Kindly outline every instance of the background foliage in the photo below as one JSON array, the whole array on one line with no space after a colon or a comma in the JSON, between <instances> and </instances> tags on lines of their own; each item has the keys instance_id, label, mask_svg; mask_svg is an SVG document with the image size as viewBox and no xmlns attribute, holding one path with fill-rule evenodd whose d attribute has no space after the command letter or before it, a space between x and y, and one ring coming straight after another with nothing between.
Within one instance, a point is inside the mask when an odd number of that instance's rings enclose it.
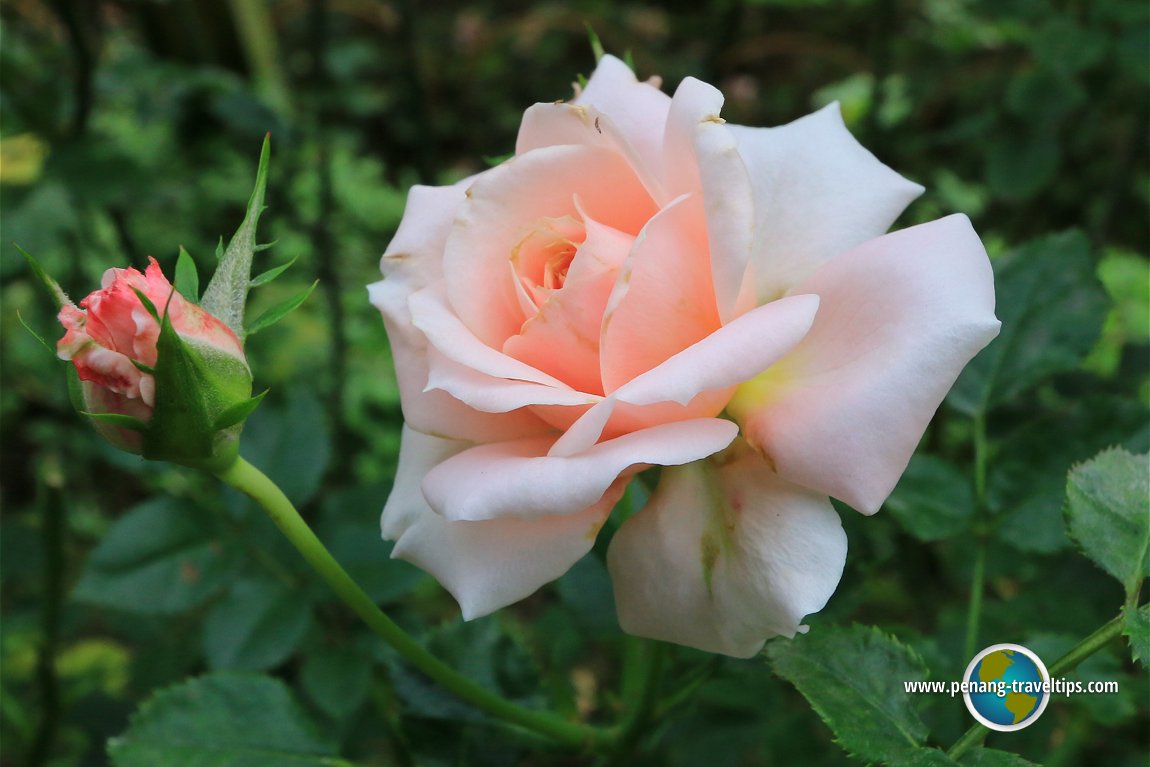
<instances>
[{"instance_id":1,"label":"background foliage","mask_svg":"<svg viewBox=\"0 0 1150 767\"><path fill-rule=\"evenodd\" d=\"M10 242L34 252L74 297L92 291L104 269L154 257L173 269L178 245L211 266L217 238L237 227L264 132L273 134L263 267L296 261L286 275L253 294L254 315L318 279L321 286L303 308L255 339L249 350L258 387L273 390L245 431L243 454L279 482L337 556L398 621L474 678L511 698L610 723L627 704L623 644L602 558L588 557L557 583L522 604L471 624L429 577L387 555L377 524L396 462L401 415L383 328L364 291L414 182L445 182L485 168L484 158L508 154L523 109L568 96L576 74L594 68L584 26L596 28L609 52L629 52L641 77L660 74L669 87L690 74L716 84L727 96L724 118L751 125L783 124L835 98L863 145L929 190L898 226L964 210L974 221L995 260L1003 335L969 368L940 412L908 472L883 512L868 520L841 508L851 545L846 575L809 635L746 662L676 649L638 763L694 765L840 764L906 758L906 764L946 764L921 745L949 746L971 722L961 703L946 697L902 694L901 681L959 678L970 657L969 594L983 580L976 647L1019 641L1050 661L1138 598L1145 567L1104 547L1111 534L1089 517L1095 475L1087 470L1069 508L1087 508L1085 521L1072 515L1070 532L1103 570L1077 551L1062 519L1067 470L1113 444L1139 454L1148 448L1148 6L1140 0L718 0L710 3L283 0L9 0L0 13L3 634L0 636L0 735L4 766L162 763L150 749L178 739L190 760L211 737L235 751L236 764L452 765L583 764L585 757L552 753L448 696L396 660L310 574L257 509L213 480L113 452L68 407L62 369L16 321L54 339L53 316ZM989 743L1047 765L1144 765L1150 724L1145 669L1136 667L1123 640L1083 663L1076 678L1119 680L1122 693L1054 702L1036 725ZM803 671L820 658L858 658L846 671L817 664L826 684ZM850 713L875 704L885 718L854 729ZM862 698L826 697L846 676ZM964 764L1018 764L981 750Z\"/></svg>"}]
</instances>

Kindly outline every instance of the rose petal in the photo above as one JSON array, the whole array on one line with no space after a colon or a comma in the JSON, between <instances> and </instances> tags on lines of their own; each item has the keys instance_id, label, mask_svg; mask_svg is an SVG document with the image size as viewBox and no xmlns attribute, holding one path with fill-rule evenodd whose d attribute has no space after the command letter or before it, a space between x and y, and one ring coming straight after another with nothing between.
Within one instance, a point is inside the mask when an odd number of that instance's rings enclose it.
<instances>
[{"instance_id":1,"label":"rose petal","mask_svg":"<svg viewBox=\"0 0 1150 767\"><path fill-rule=\"evenodd\" d=\"M473 177L449 186L436 187L415 185L409 191L401 223L381 260L381 272L390 279L403 278L412 293L442 279L442 254L456 214L466 199L466 190L473 182Z\"/></svg>"},{"instance_id":2,"label":"rose petal","mask_svg":"<svg viewBox=\"0 0 1150 767\"><path fill-rule=\"evenodd\" d=\"M642 160L642 166L657 178L663 174L663 135L671 100L655 85L648 82L639 82L632 71L621 61L612 55L604 55L599 61L586 86L575 100L575 104L591 106L608 116Z\"/></svg>"},{"instance_id":3,"label":"rose petal","mask_svg":"<svg viewBox=\"0 0 1150 767\"><path fill-rule=\"evenodd\" d=\"M382 313L391 348L405 421L417 430L446 437L465 439L511 439L545 432L549 428L531 413L523 412L494 415L479 413L442 391L424 391L428 383L427 340L423 333L414 327L408 301L413 293L439 281L442 277L441 256L456 211L465 198L465 189L472 181L466 180L450 187L413 186L409 193L403 219L396 234L381 260L381 269L387 279L368 285L369 300Z\"/></svg>"},{"instance_id":4,"label":"rose petal","mask_svg":"<svg viewBox=\"0 0 1150 767\"><path fill-rule=\"evenodd\" d=\"M621 154L631 166L653 200L660 205L669 201L656 168L651 167L652 159L660 160L660 152L640 152L623 129L618 126L610 115L590 105L560 102L535 104L526 111L520 125L516 146L516 154L521 155L537 149L568 144L601 147ZM646 90L652 86L640 85Z\"/></svg>"},{"instance_id":5,"label":"rose petal","mask_svg":"<svg viewBox=\"0 0 1150 767\"><path fill-rule=\"evenodd\" d=\"M575 407L585 407L598 402L603 398L572 389L565 385L560 387L491 376L450 359L431 346L427 351L427 361L429 368L427 388L443 390L474 409L490 413L503 413L529 406L548 405ZM497 441L490 436L476 441Z\"/></svg>"},{"instance_id":6,"label":"rose petal","mask_svg":"<svg viewBox=\"0 0 1150 767\"><path fill-rule=\"evenodd\" d=\"M571 389L568 385L541 371L485 344L468 328L443 300L443 296L437 288L433 287L410 295L408 303L413 323L443 355L488 376L543 384L561 389Z\"/></svg>"},{"instance_id":7,"label":"rose petal","mask_svg":"<svg viewBox=\"0 0 1150 767\"><path fill-rule=\"evenodd\" d=\"M586 238L577 251L562 288L553 292L534 317L526 322L519 333L509 338L503 348L505 353L563 381L578 391L602 395L603 388L599 367L599 345L603 315L619 269L636 238L589 219L585 221Z\"/></svg>"},{"instance_id":8,"label":"rose petal","mask_svg":"<svg viewBox=\"0 0 1150 767\"><path fill-rule=\"evenodd\" d=\"M637 233L657 208L623 156L612 150L587 146L558 146L539 149L514 158L477 176L457 217L442 257L449 304L468 329L485 344L498 350L511 335L518 333L525 318L506 264L529 231L541 219L577 215L576 201L578 197L589 216L622 232Z\"/></svg>"},{"instance_id":9,"label":"rose petal","mask_svg":"<svg viewBox=\"0 0 1150 767\"><path fill-rule=\"evenodd\" d=\"M386 505L382 520L383 538L397 540L391 556L404 559L431 573L458 600L465 620L475 619L528 596L544 584L559 577L591 549L598 531L625 488L626 479L614 482L601 499L585 510L564 516L547 516L536 519L503 519L468 522L449 521L430 510L419 489L419 479L440 461L464 448L466 444L429 437L405 428L396 483Z\"/></svg>"},{"instance_id":10,"label":"rose petal","mask_svg":"<svg viewBox=\"0 0 1150 767\"><path fill-rule=\"evenodd\" d=\"M423 482L423 492L433 509L450 520L476 520L503 517L535 517L576 513L595 503L619 476L632 466L645 464L670 466L693 461L722 450L737 436L737 425L725 420L707 418L665 424L603 442L571 457L547 456L554 438L532 438L477 446L447 460L429 472Z\"/></svg>"},{"instance_id":11,"label":"rose petal","mask_svg":"<svg viewBox=\"0 0 1150 767\"><path fill-rule=\"evenodd\" d=\"M427 513L432 513L423 495L421 484L424 476L437 465L471 446L467 441L446 439L422 433L406 423L402 426L400 452L394 482L381 516L381 530L384 540L396 540L416 523Z\"/></svg>"},{"instance_id":12,"label":"rose petal","mask_svg":"<svg viewBox=\"0 0 1150 767\"><path fill-rule=\"evenodd\" d=\"M998 333L999 323L994 316L993 274L983 246L965 216L952 216L874 239L836 258L795 289L800 292L818 294L822 300L813 328L791 354L758 379L740 388L728 409L742 423L747 440L760 449L782 477L834 496L865 513L875 513L902 474L932 415L966 363Z\"/></svg>"},{"instance_id":13,"label":"rose petal","mask_svg":"<svg viewBox=\"0 0 1150 767\"><path fill-rule=\"evenodd\" d=\"M636 376L657 366L672 356L709 335L720 326L713 292L707 255L706 226L701 199L697 195L678 199L651 219L641 232L620 274L605 311L600 349L602 378L605 392L610 393Z\"/></svg>"},{"instance_id":14,"label":"rose petal","mask_svg":"<svg viewBox=\"0 0 1150 767\"><path fill-rule=\"evenodd\" d=\"M804 295L784 298L748 312L699 342L625 384L585 414L555 443L549 454L553 456L572 455L584 451L597 441L616 413L631 429L647 427L655 423L716 414L726 404L729 393L715 403L696 399L704 392L728 389L755 377L784 356L800 342L812 325L819 305L818 296ZM649 407L659 403L674 403L687 409L677 413L666 409ZM713 413L702 409L715 406Z\"/></svg>"},{"instance_id":15,"label":"rose petal","mask_svg":"<svg viewBox=\"0 0 1150 767\"><path fill-rule=\"evenodd\" d=\"M613 538L607 555L620 623L628 633L743 658L754 656L771 635L794 636L804 615L821 610L840 580L846 556L846 537L838 517L827 498L779 479L753 454L716 468L709 460L665 469L648 505L624 523Z\"/></svg>"},{"instance_id":16,"label":"rose petal","mask_svg":"<svg viewBox=\"0 0 1150 767\"><path fill-rule=\"evenodd\" d=\"M753 182L755 239L752 251L759 303L785 294L824 263L845 250L885 233L909 203L920 195L924 188L899 176L858 143L846 129L837 102L814 113L777 128L730 126Z\"/></svg>"},{"instance_id":17,"label":"rose petal","mask_svg":"<svg viewBox=\"0 0 1150 767\"><path fill-rule=\"evenodd\" d=\"M429 377L428 347L425 336L413 325L408 307L409 283L401 278L391 277L368 286L370 300L382 313L389 338L405 421L417 430L446 437L475 440L511 439L544 433L551 428L529 412L523 411L494 415L477 411L442 390L425 391Z\"/></svg>"},{"instance_id":18,"label":"rose petal","mask_svg":"<svg viewBox=\"0 0 1150 767\"><path fill-rule=\"evenodd\" d=\"M705 207L706 227L716 305L724 322L755 305L750 290L743 294L742 288L750 260L754 234L755 209L751 181L735 136L719 115L724 101L722 94L712 86L693 78L685 78L678 87L672 101L664 138L665 185L671 196L701 192Z\"/></svg>"}]
</instances>

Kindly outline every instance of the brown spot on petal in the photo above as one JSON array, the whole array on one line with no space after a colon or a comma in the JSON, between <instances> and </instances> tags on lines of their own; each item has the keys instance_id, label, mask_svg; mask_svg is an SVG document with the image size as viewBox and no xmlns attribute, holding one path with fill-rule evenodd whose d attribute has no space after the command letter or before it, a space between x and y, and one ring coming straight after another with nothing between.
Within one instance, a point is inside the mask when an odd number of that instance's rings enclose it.
<instances>
[{"instance_id":1,"label":"brown spot on petal","mask_svg":"<svg viewBox=\"0 0 1150 767\"><path fill-rule=\"evenodd\" d=\"M708 122L718 124L725 124L726 120L717 115L709 115L704 118L703 122Z\"/></svg>"}]
</instances>

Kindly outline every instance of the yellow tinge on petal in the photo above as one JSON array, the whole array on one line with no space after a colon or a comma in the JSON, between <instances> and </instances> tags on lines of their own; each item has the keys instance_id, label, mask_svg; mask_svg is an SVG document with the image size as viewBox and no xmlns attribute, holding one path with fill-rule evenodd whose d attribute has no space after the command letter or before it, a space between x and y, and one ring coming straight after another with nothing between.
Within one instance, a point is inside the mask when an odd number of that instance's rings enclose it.
<instances>
[{"instance_id":1,"label":"yellow tinge on petal","mask_svg":"<svg viewBox=\"0 0 1150 767\"><path fill-rule=\"evenodd\" d=\"M725 408L726 412L738 423L745 436L753 446L754 442L747 433L747 424L757 411L782 396L790 387L795 377L792 372L795 358L791 355L778 362L760 374L739 385Z\"/></svg>"}]
</instances>

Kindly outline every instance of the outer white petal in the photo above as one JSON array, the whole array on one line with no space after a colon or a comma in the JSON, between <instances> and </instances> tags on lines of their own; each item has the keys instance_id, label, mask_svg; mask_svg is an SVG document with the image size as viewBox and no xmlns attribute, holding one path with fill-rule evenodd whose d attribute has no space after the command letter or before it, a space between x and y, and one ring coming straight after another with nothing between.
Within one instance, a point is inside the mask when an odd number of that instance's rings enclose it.
<instances>
[{"instance_id":1,"label":"outer white petal","mask_svg":"<svg viewBox=\"0 0 1150 767\"><path fill-rule=\"evenodd\" d=\"M575 100L575 104L591 106L609 117L641 159L643 167L654 174L662 174L662 139L671 99L654 84L638 81L632 71L621 60L606 54L600 60L586 86Z\"/></svg>"},{"instance_id":2,"label":"outer white petal","mask_svg":"<svg viewBox=\"0 0 1150 767\"><path fill-rule=\"evenodd\" d=\"M384 538L397 540L392 556L404 559L431 573L459 601L465 619L474 619L524 598L546 583L559 577L590 549L601 526L625 487L625 479L618 480L593 506L574 514L534 519L504 519L473 522L450 522L432 511L419 490L419 479L443 458L466 448L466 444L422 435L405 427L397 480L384 511L382 525Z\"/></svg>"},{"instance_id":3,"label":"outer white petal","mask_svg":"<svg viewBox=\"0 0 1150 767\"><path fill-rule=\"evenodd\" d=\"M381 311L387 331L399 386L404 419L415 429L444 437L477 440L509 439L547 432L550 428L530 412L524 411L494 414L480 412L443 391L435 390L427 391L429 376L427 338L414 326L408 306L410 283L401 277L394 276L368 286L370 301Z\"/></svg>"},{"instance_id":4,"label":"outer white petal","mask_svg":"<svg viewBox=\"0 0 1150 767\"><path fill-rule=\"evenodd\" d=\"M833 260L796 288L797 292L819 294L821 302L813 327L793 352L750 384L741 387L728 407L743 426L746 439L760 450L782 477L841 499L864 513L875 513L896 484L936 409L967 362L997 335L1000 323L995 317L993 275L986 253L965 216L953 216L874 239Z\"/></svg>"},{"instance_id":5,"label":"outer white petal","mask_svg":"<svg viewBox=\"0 0 1150 767\"><path fill-rule=\"evenodd\" d=\"M400 226L381 260L381 270L387 278L368 286L369 300L381 311L387 330L401 396L405 421L417 429L446 437L480 439L507 439L546 432L547 426L530 413L521 412L495 416L477 412L442 391L423 391L428 383L427 342L423 334L414 327L408 304L409 296L441 280L443 251L457 211L464 200L469 179L448 187L412 186Z\"/></svg>"},{"instance_id":6,"label":"outer white petal","mask_svg":"<svg viewBox=\"0 0 1150 767\"><path fill-rule=\"evenodd\" d=\"M822 608L839 583L848 547L839 518L826 497L777 478L756 455L748 455L717 468L709 460L664 470L648 505L621 526L608 549L608 562L621 626L629 633L738 657L750 657L759 651L767 638L777 635L792 636L803 629L801 618Z\"/></svg>"},{"instance_id":7,"label":"outer white petal","mask_svg":"<svg viewBox=\"0 0 1150 767\"><path fill-rule=\"evenodd\" d=\"M824 263L849 248L885 233L909 203L920 195L924 188L899 176L858 143L844 125L837 101L817 112L775 129L730 126L753 183L756 238L751 252L759 302L785 294Z\"/></svg>"},{"instance_id":8,"label":"outer white petal","mask_svg":"<svg viewBox=\"0 0 1150 767\"><path fill-rule=\"evenodd\" d=\"M437 465L423 480L423 493L435 511L452 520L476 520L503 517L538 517L576 513L596 502L620 475L635 465L674 465L695 461L726 448L737 435L737 425L722 419L704 418L664 424L608 440L574 456L550 456L546 454L554 440L550 436L481 445L469 449Z\"/></svg>"},{"instance_id":9,"label":"outer white petal","mask_svg":"<svg viewBox=\"0 0 1150 767\"><path fill-rule=\"evenodd\" d=\"M465 441L445 439L422 433L404 424L401 434L400 454L394 483L381 517L381 530L384 540L396 540L421 519L425 512L432 513L421 490L421 483L427 472L448 458L468 448L471 443Z\"/></svg>"},{"instance_id":10,"label":"outer white petal","mask_svg":"<svg viewBox=\"0 0 1150 767\"><path fill-rule=\"evenodd\" d=\"M743 284L751 256L756 224L756 207L759 202L754 196L752 181L735 133L719 116L723 101L722 94L712 86L693 78L686 78L675 92L667 122L663 148L666 186L669 196L701 192L705 208L713 287L720 317L725 322L754 305L741 302Z\"/></svg>"},{"instance_id":11,"label":"outer white petal","mask_svg":"<svg viewBox=\"0 0 1150 767\"><path fill-rule=\"evenodd\" d=\"M451 186L436 187L417 185L410 188L400 226L381 259L381 270L386 277L407 280L409 291L414 292L442 278L442 261L444 248L456 214L466 198L464 193L473 181L470 177Z\"/></svg>"}]
</instances>

